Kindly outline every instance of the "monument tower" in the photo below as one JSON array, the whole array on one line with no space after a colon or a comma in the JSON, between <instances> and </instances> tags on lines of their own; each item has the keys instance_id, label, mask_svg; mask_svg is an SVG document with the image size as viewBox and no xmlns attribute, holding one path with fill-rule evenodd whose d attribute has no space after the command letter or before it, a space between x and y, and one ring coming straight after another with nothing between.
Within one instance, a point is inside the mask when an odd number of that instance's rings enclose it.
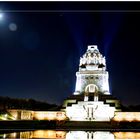
<instances>
[{"instance_id":1,"label":"monument tower","mask_svg":"<svg viewBox=\"0 0 140 140\"><path fill-rule=\"evenodd\" d=\"M108 76L108 72L106 70L106 64L105 59L99 51L96 45L90 45L92 46L88 46L88 48L85 54L80 59L79 70L76 74L77 77L76 82L76 88L74 94L74 95L78 95L83 93L86 92L92 93L96 92L93 90L97 90L102 94L110 95L109 91Z\"/></svg>"},{"instance_id":2,"label":"monument tower","mask_svg":"<svg viewBox=\"0 0 140 140\"><path fill-rule=\"evenodd\" d=\"M64 102L63 106L63 110L66 111L66 114L70 120L87 121L110 121L111 117L112 119L115 111L120 111L120 104L118 100L110 94L109 88L109 84L108 80L109 76L108 72L106 70L106 63L105 59L99 51L97 45L89 45L86 52L80 59L79 70L76 74L76 84L75 91L72 96L68 97Z\"/></svg>"}]
</instances>

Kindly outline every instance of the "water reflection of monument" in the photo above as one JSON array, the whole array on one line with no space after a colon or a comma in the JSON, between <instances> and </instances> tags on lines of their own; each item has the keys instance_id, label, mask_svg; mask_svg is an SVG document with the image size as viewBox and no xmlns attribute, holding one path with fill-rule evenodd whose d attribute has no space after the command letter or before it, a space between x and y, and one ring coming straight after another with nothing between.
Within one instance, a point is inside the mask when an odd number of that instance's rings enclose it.
<instances>
[{"instance_id":1,"label":"water reflection of monument","mask_svg":"<svg viewBox=\"0 0 140 140\"><path fill-rule=\"evenodd\" d=\"M13 139L17 138L24 139L45 139L56 140L60 139L69 140L108 140L125 139L140 139L140 132L118 132L100 131L67 131L69 132L64 131L46 130L34 130L36 131L31 131L19 132L15 133L17 132L7 134L3 134L3 137L0 137L0 138Z\"/></svg>"},{"instance_id":2,"label":"water reflection of monument","mask_svg":"<svg viewBox=\"0 0 140 140\"><path fill-rule=\"evenodd\" d=\"M79 70L76 74L77 78L76 81L76 86L75 90L74 95L73 95L65 100L63 105L64 109L66 112L66 114L70 120L89 121L110 121L110 119L114 117L114 113L117 111L120 111L119 106L119 101L110 94L109 89L108 76L109 78L108 73L106 70L106 63L105 59L99 51L96 45L90 45L92 46L88 46L88 48L85 54L80 59Z\"/></svg>"},{"instance_id":3,"label":"water reflection of monument","mask_svg":"<svg viewBox=\"0 0 140 140\"><path fill-rule=\"evenodd\" d=\"M103 131L89 132L91 131L87 132L89 131L85 132L87 131L71 131L69 132L68 132L66 136L66 140L94 140L92 139L101 140L114 140L114 135L112 133Z\"/></svg>"}]
</instances>

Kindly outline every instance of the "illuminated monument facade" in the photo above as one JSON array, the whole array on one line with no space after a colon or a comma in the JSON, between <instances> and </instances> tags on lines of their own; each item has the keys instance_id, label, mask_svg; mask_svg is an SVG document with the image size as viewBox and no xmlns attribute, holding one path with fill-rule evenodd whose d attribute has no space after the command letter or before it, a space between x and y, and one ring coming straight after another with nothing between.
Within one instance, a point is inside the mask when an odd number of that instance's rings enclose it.
<instances>
[{"instance_id":1,"label":"illuminated monument facade","mask_svg":"<svg viewBox=\"0 0 140 140\"><path fill-rule=\"evenodd\" d=\"M77 78L76 79L76 86L74 94L65 100L63 106L63 110L67 112L66 113L67 117L71 120L80 121L109 121L113 118L116 111L120 111L119 106L120 108L119 101L110 94L109 89L109 84L108 80L109 76L107 71L106 70L106 63L105 59L99 51L96 45L90 45L92 46L88 46L88 48L86 52L80 59L79 70L76 74Z\"/></svg>"},{"instance_id":2,"label":"illuminated monument facade","mask_svg":"<svg viewBox=\"0 0 140 140\"><path fill-rule=\"evenodd\" d=\"M100 53L97 47L98 46L92 45L94 46L88 46L87 52L80 58L79 70L76 74L77 78L76 83L76 88L74 94L77 95L78 95L84 92L88 93L90 92L92 93L96 91L100 92L104 94L110 94L109 91L108 76L108 72L106 70L106 66L105 59Z\"/></svg>"}]
</instances>

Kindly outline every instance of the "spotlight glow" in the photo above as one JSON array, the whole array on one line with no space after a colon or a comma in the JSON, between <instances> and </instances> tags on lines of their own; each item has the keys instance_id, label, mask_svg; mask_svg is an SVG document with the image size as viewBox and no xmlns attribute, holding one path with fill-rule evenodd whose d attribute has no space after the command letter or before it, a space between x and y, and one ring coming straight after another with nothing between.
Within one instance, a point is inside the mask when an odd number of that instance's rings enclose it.
<instances>
[{"instance_id":1,"label":"spotlight glow","mask_svg":"<svg viewBox=\"0 0 140 140\"><path fill-rule=\"evenodd\" d=\"M3 18L3 13L0 13L0 20L4 19Z\"/></svg>"}]
</instances>

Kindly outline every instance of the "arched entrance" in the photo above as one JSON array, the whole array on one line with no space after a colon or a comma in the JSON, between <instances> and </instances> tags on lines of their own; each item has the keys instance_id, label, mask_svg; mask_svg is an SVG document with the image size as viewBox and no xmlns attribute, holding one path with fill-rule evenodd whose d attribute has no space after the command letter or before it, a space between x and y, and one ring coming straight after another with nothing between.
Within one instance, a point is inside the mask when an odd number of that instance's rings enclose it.
<instances>
[{"instance_id":1,"label":"arched entrance","mask_svg":"<svg viewBox=\"0 0 140 140\"><path fill-rule=\"evenodd\" d=\"M94 101L98 101L98 87L94 84L90 84L86 86L85 89L85 94L84 101L88 101L89 95L89 93L93 93L94 95Z\"/></svg>"}]
</instances>

